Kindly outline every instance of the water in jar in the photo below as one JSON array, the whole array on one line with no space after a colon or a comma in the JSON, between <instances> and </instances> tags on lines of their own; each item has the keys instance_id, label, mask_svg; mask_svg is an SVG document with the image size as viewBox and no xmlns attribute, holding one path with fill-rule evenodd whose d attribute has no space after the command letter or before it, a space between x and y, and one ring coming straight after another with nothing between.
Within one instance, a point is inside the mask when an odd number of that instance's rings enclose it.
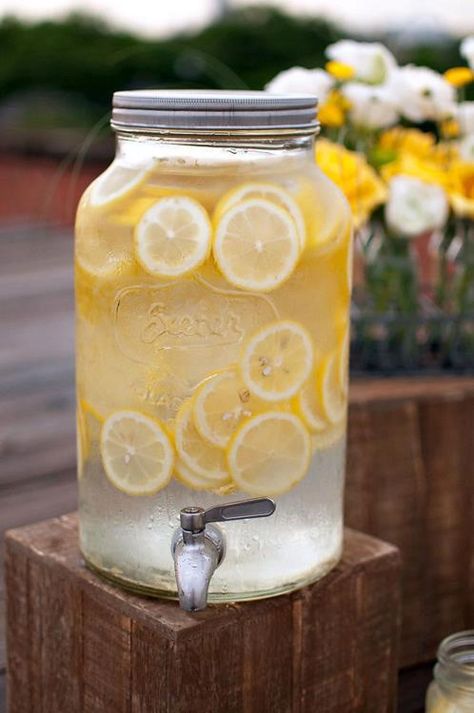
<instances>
[{"instance_id":1,"label":"water in jar","mask_svg":"<svg viewBox=\"0 0 474 713\"><path fill-rule=\"evenodd\" d=\"M337 561L341 553L351 264L351 230L347 205L338 190L322 175L312 161L285 161L272 154L266 158L248 151L245 161L217 161L199 151L190 159L185 148L161 155L158 146L153 154L134 148L133 158L125 152L87 189L78 210L76 243L77 359L77 413L82 550L89 564L112 578L145 591L174 597L176 591L170 545L182 506L202 506L262 495L274 498L278 507L272 518L224 524L228 554L211 581L210 600L253 598L287 591L323 576Z\"/></svg>"}]
</instances>

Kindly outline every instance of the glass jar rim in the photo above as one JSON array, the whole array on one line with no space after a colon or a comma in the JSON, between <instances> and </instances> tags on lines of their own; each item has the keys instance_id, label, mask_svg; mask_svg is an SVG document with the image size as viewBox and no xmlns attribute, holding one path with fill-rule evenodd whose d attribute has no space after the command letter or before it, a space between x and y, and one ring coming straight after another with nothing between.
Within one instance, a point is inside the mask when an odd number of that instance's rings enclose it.
<instances>
[{"instance_id":1,"label":"glass jar rim","mask_svg":"<svg viewBox=\"0 0 474 713\"><path fill-rule=\"evenodd\" d=\"M458 632L444 639L439 646L437 656L438 662L435 668L435 676L442 687L455 688L469 694L474 695L474 630L465 630L467 631Z\"/></svg>"},{"instance_id":2,"label":"glass jar rim","mask_svg":"<svg viewBox=\"0 0 474 713\"><path fill-rule=\"evenodd\" d=\"M273 94L263 91L183 90L165 90L150 89L146 90L119 91L114 93L111 125L114 130L138 132L213 132L217 133L250 132L264 132L270 135L283 130L300 133L315 133L318 127L317 116L317 97L309 94Z\"/></svg>"}]
</instances>

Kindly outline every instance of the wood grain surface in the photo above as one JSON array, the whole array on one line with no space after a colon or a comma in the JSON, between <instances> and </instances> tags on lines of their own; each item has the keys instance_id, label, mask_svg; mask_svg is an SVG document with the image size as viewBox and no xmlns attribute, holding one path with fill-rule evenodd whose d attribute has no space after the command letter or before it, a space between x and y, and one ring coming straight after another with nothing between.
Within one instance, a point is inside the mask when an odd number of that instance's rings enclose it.
<instances>
[{"instance_id":1,"label":"wood grain surface","mask_svg":"<svg viewBox=\"0 0 474 713\"><path fill-rule=\"evenodd\" d=\"M352 395L349 423L346 501L346 524L391 542L401 549L403 564L403 612L401 666L411 666L434 658L439 641L450 633L474 626L474 440L472 434L474 419L474 380L440 379L414 382L410 391L410 382L380 382L368 385L366 396L362 384L356 384Z\"/></svg>"},{"instance_id":2,"label":"wood grain surface","mask_svg":"<svg viewBox=\"0 0 474 713\"><path fill-rule=\"evenodd\" d=\"M6 558L10 713L136 713L140 712L185 713L192 709L205 713L313 713L316 706L319 713L394 713L398 665L400 560L395 547L347 529L341 563L319 583L286 596L250 603L210 607L197 615L181 611L176 603L135 596L103 582L84 567L77 546L77 516L70 515L8 532Z\"/></svg>"}]
</instances>

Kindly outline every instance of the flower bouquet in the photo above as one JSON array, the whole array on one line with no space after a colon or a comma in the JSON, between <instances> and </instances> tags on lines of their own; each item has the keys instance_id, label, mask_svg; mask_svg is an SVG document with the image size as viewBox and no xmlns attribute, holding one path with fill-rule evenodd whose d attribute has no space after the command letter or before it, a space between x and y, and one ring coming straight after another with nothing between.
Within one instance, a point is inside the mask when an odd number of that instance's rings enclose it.
<instances>
[{"instance_id":1,"label":"flower bouquet","mask_svg":"<svg viewBox=\"0 0 474 713\"><path fill-rule=\"evenodd\" d=\"M316 159L321 168L344 191L353 211L355 234L352 366L355 371L395 372L413 370L437 370L474 371L474 101L465 101L466 88L474 81L474 36L461 43L461 54L467 61L466 65L449 69L442 75L429 68L410 65L399 67L390 51L382 44L341 40L326 49L328 60L325 69L292 68L277 75L266 87L269 92L310 92L319 96L322 136L317 142Z\"/></svg>"}]
</instances>

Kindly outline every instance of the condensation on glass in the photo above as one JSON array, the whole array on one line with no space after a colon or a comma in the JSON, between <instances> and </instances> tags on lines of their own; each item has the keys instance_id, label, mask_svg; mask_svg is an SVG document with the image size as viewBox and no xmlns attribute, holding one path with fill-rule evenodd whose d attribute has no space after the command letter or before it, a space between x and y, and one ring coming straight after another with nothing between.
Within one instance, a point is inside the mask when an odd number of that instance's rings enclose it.
<instances>
[{"instance_id":1,"label":"condensation on glass","mask_svg":"<svg viewBox=\"0 0 474 713\"><path fill-rule=\"evenodd\" d=\"M262 496L272 497L278 506L272 518L225 523L226 558L211 580L211 601L247 599L289 591L326 574L341 555L351 272L351 225L349 209L341 193L315 165L316 99L305 96L273 96L258 92L174 92L158 91L116 93L112 121L117 138L117 156L104 173L86 190L78 209L76 235L77 393L81 549L89 565L110 578L141 591L174 598L176 589L170 545L183 506L211 507L222 502Z\"/></svg>"}]
</instances>

